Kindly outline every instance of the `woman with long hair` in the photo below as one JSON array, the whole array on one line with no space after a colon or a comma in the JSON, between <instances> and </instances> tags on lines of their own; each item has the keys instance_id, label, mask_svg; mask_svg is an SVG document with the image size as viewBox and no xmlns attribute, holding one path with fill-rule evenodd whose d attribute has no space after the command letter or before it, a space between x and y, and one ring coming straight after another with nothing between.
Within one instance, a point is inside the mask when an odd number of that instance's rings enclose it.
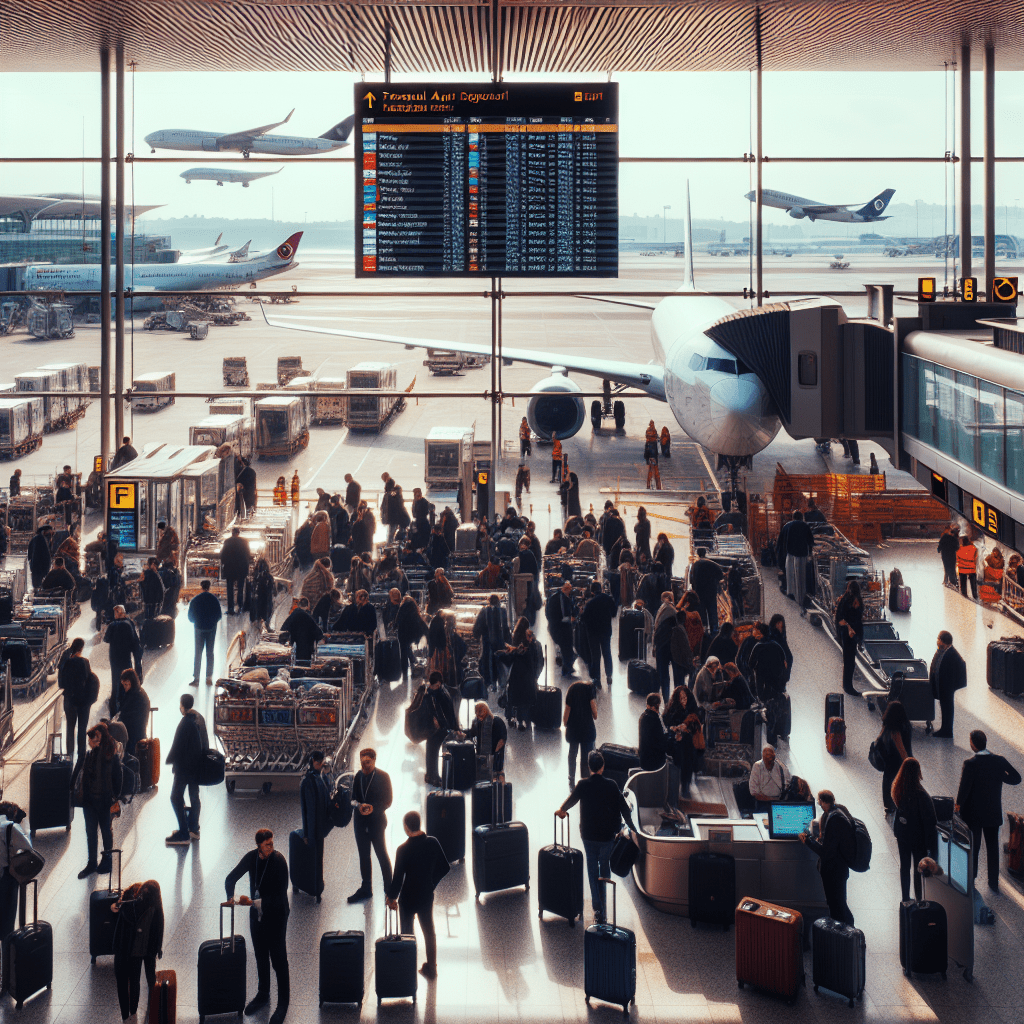
<instances>
[{"instance_id":1,"label":"woman with long hair","mask_svg":"<svg viewBox=\"0 0 1024 1024\"><path fill-rule=\"evenodd\" d=\"M916 758L907 757L903 762L891 786L891 798L895 809L893 823L893 830L899 849L902 901L909 900L910 870L913 864L915 897L919 902L922 898L922 879L917 867L923 857L935 855L937 842L936 833L936 815L932 799L923 786L921 767Z\"/></svg>"},{"instance_id":2,"label":"woman with long hair","mask_svg":"<svg viewBox=\"0 0 1024 1024\"><path fill-rule=\"evenodd\" d=\"M782 648L785 655L784 683L789 682L794 661L793 655L789 646L786 633L786 619L781 613L774 613L768 623L770 632L769 637Z\"/></svg>"},{"instance_id":3,"label":"woman with long hair","mask_svg":"<svg viewBox=\"0 0 1024 1024\"><path fill-rule=\"evenodd\" d=\"M863 603L859 584L854 579L847 583L846 589L836 608L835 620L836 631L842 647L843 667L842 683L844 692L856 696L859 692L853 687L853 682L856 654L859 645L863 639Z\"/></svg>"},{"instance_id":4,"label":"woman with long hair","mask_svg":"<svg viewBox=\"0 0 1024 1024\"><path fill-rule=\"evenodd\" d=\"M697 714L699 705L692 691L687 687L680 685L675 687L662 714L662 719L666 727L670 729L675 726L681 726L690 714Z\"/></svg>"},{"instance_id":5,"label":"woman with long hair","mask_svg":"<svg viewBox=\"0 0 1024 1024\"><path fill-rule=\"evenodd\" d=\"M674 559L674 549L666 533L662 532L657 535L657 541L652 555L653 560L660 563L666 576L671 578Z\"/></svg>"},{"instance_id":6,"label":"woman with long hair","mask_svg":"<svg viewBox=\"0 0 1024 1024\"><path fill-rule=\"evenodd\" d=\"M496 660L508 666L509 670L506 692L506 707L510 725L524 731L530 718L530 710L536 699L539 678L544 669L543 649L534 636L527 618L523 615L517 621L512 633L512 637L504 652L497 655Z\"/></svg>"},{"instance_id":7,"label":"woman with long hair","mask_svg":"<svg viewBox=\"0 0 1024 1024\"><path fill-rule=\"evenodd\" d=\"M454 616L449 612L442 611L434 615L427 630L428 662L427 672L428 676L434 672L442 673L443 684L452 700L457 723L461 700L461 678L460 663L466 649L465 643L454 631Z\"/></svg>"},{"instance_id":8,"label":"woman with long hair","mask_svg":"<svg viewBox=\"0 0 1024 1024\"><path fill-rule=\"evenodd\" d=\"M903 704L899 701L890 701L887 706L882 718L882 729L875 741L875 746L884 760L882 783L883 808L886 814L891 812L895 806L891 795L892 785L904 761L912 755L912 729Z\"/></svg>"},{"instance_id":9,"label":"woman with long hair","mask_svg":"<svg viewBox=\"0 0 1024 1024\"><path fill-rule=\"evenodd\" d=\"M122 771L121 760L105 723L100 722L88 731L87 738L89 748L81 765L81 796L83 812L85 818L88 859L87 865L78 875L79 879L84 879L95 873L109 874L111 870L111 852L113 845L111 822L111 809L122 788ZM97 865L97 831L103 836L103 857Z\"/></svg>"},{"instance_id":10,"label":"woman with long hair","mask_svg":"<svg viewBox=\"0 0 1024 1024\"><path fill-rule=\"evenodd\" d=\"M161 957L164 932L164 914L159 883L155 879L129 885L111 909L116 915L114 930L114 970L123 1022L137 1014L140 995L141 969L145 966L148 987L152 991L156 980L156 958Z\"/></svg>"},{"instance_id":11,"label":"woman with long hair","mask_svg":"<svg viewBox=\"0 0 1024 1024\"><path fill-rule=\"evenodd\" d=\"M634 526L635 542L635 550L638 556L643 553L648 559L652 558L650 543L652 528L645 508L641 505L637 511L637 520Z\"/></svg>"}]
</instances>

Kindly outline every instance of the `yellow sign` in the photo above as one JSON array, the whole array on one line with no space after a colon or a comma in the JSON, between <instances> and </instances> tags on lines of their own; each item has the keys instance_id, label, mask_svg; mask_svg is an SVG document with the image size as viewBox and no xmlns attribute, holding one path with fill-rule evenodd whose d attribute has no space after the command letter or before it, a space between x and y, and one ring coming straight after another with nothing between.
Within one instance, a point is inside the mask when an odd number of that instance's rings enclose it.
<instances>
[{"instance_id":1,"label":"yellow sign","mask_svg":"<svg viewBox=\"0 0 1024 1024\"><path fill-rule=\"evenodd\" d=\"M982 501L976 498L972 498L972 519L976 525L994 535L998 535L998 514L997 510L988 506Z\"/></svg>"},{"instance_id":2,"label":"yellow sign","mask_svg":"<svg viewBox=\"0 0 1024 1024\"><path fill-rule=\"evenodd\" d=\"M489 474L487 471L479 471L477 474L477 481L478 485L482 486L486 486L488 482Z\"/></svg>"},{"instance_id":3,"label":"yellow sign","mask_svg":"<svg viewBox=\"0 0 1024 1024\"><path fill-rule=\"evenodd\" d=\"M992 295L991 297L993 301L1006 302L1016 302L1018 298L1018 277L993 277Z\"/></svg>"},{"instance_id":4,"label":"yellow sign","mask_svg":"<svg viewBox=\"0 0 1024 1024\"><path fill-rule=\"evenodd\" d=\"M108 505L109 509L131 510L136 508L136 484L117 481L108 481Z\"/></svg>"},{"instance_id":5,"label":"yellow sign","mask_svg":"<svg viewBox=\"0 0 1024 1024\"><path fill-rule=\"evenodd\" d=\"M962 300L965 302L977 302L977 278L973 277L967 277L962 279Z\"/></svg>"},{"instance_id":6,"label":"yellow sign","mask_svg":"<svg viewBox=\"0 0 1024 1024\"><path fill-rule=\"evenodd\" d=\"M923 302L928 302L935 301L936 295L936 278L932 277L918 278L918 301Z\"/></svg>"},{"instance_id":7,"label":"yellow sign","mask_svg":"<svg viewBox=\"0 0 1024 1024\"><path fill-rule=\"evenodd\" d=\"M102 455L94 456L94 472L103 474L104 469L104 458Z\"/></svg>"},{"instance_id":8,"label":"yellow sign","mask_svg":"<svg viewBox=\"0 0 1024 1024\"><path fill-rule=\"evenodd\" d=\"M367 101L369 107L372 111L373 102L376 98L372 92L368 92L365 97Z\"/></svg>"}]
</instances>

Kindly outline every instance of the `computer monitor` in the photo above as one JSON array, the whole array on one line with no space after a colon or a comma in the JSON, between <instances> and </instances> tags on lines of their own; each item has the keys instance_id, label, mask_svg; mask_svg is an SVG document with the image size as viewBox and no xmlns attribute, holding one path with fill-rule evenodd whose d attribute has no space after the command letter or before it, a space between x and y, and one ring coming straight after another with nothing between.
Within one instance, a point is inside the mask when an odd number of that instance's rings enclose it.
<instances>
[{"instance_id":1,"label":"computer monitor","mask_svg":"<svg viewBox=\"0 0 1024 1024\"><path fill-rule=\"evenodd\" d=\"M815 819L815 805L810 803L771 803L769 813L769 834L772 839L795 839L806 830L808 825Z\"/></svg>"},{"instance_id":2,"label":"computer monitor","mask_svg":"<svg viewBox=\"0 0 1024 1024\"><path fill-rule=\"evenodd\" d=\"M965 894L970 891L970 852L969 848L957 842L955 838L949 844L949 874L950 884L959 891Z\"/></svg>"},{"instance_id":3,"label":"computer monitor","mask_svg":"<svg viewBox=\"0 0 1024 1024\"><path fill-rule=\"evenodd\" d=\"M948 876L950 869L950 839L948 833L940 828L937 833L938 837L937 847L936 862L944 875Z\"/></svg>"}]
</instances>

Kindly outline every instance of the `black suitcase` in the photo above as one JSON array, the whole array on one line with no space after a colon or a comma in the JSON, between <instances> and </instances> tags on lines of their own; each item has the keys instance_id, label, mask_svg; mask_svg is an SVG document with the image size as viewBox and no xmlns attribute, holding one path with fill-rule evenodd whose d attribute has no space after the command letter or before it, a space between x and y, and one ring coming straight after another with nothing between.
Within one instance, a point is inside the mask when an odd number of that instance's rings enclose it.
<instances>
[{"instance_id":1,"label":"black suitcase","mask_svg":"<svg viewBox=\"0 0 1024 1024\"><path fill-rule=\"evenodd\" d=\"M375 988L379 1007L383 998L411 998L415 1005L417 985L417 948L415 935L400 935L398 913L394 912L394 931L389 930L390 911L385 908L385 935L375 941Z\"/></svg>"},{"instance_id":2,"label":"black suitcase","mask_svg":"<svg viewBox=\"0 0 1024 1024\"><path fill-rule=\"evenodd\" d=\"M1018 638L1003 638L989 644L987 651L987 675L988 685L994 689L1000 689L1012 696L1020 696L1024 691L1024 642Z\"/></svg>"},{"instance_id":3,"label":"black suitcase","mask_svg":"<svg viewBox=\"0 0 1024 1024\"><path fill-rule=\"evenodd\" d=\"M449 863L465 859L466 840L465 825L465 799L463 793L448 788L452 758L446 754L443 758L442 778L444 782L445 788L428 792L426 798L426 833L438 840Z\"/></svg>"},{"instance_id":4,"label":"black suitcase","mask_svg":"<svg viewBox=\"0 0 1024 1024\"><path fill-rule=\"evenodd\" d=\"M601 883L612 885L612 915L610 924L594 924L586 930L584 938L584 981L585 1001L589 1005L591 998L621 1005L626 1016L629 1012L629 1004L635 1000L636 984L636 937L631 930L617 927L616 919L615 882L611 879L601 879Z\"/></svg>"},{"instance_id":5,"label":"black suitcase","mask_svg":"<svg viewBox=\"0 0 1024 1024\"><path fill-rule=\"evenodd\" d=\"M74 815L71 796L72 763L71 758L56 752L54 740L62 739L59 733L50 734L50 755L48 759L34 762L30 768L29 819L31 838L40 829L63 827L69 832Z\"/></svg>"},{"instance_id":6,"label":"black suitcase","mask_svg":"<svg viewBox=\"0 0 1024 1024\"><path fill-rule=\"evenodd\" d=\"M657 669L646 662L638 659L633 659L628 662L627 671L627 686L633 692L644 697L653 692L660 692L660 684Z\"/></svg>"},{"instance_id":7,"label":"black suitcase","mask_svg":"<svg viewBox=\"0 0 1024 1024\"><path fill-rule=\"evenodd\" d=\"M175 621L171 616L161 614L146 621L143 628L143 644L148 649L155 649L173 645L175 638Z\"/></svg>"},{"instance_id":8,"label":"black suitcase","mask_svg":"<svg viewBox=\"0 0 1024 1024\"><path fill-rule=\"evenodd\" d=\"M940 973L945 981L948 957L947 952L947 920L945 908L938 903L926 901L905 901L900 904L899 925L900 961L906 976L911 977L913 973L925 974Z\"/></svg>"},{"instance_id":9,"label":"black suitcase","mask_svg":"<svg viewBox=\"0 0 1024 1024\"><path fill-rule=\"evenodd\" d=\"M289 872L293 891L300 891L312 896L319 902L325 886L320 881L317 862L317 847L315 843L308 845L304 842L304 834L302 829L292 830L289 836Z\"/></svg>"},{"instance_id":10,"label":"black suitcase","mask_svg":"<svg viewBox=\"0 0 1024 1024\"><path fill-rule=\"evenodd\" d=\"M935 715L935 702L928 676L927 667L924 662L893 662L894 666L911 666L915 668L914 676L906 675L898 668L893 669L888 690L884 696L877 698L877 702L882 713L890 702L899 700L903 705L909 721L933 722ZM925 668L923 678L920 671L921 667ZM890 663L882 662L883 668Z\"/></svg>"},{"instance_id":11,"label":"black suitcase","mask_svg":"<svg viewBox=\"0 0 1024 1024\"><path fill-rule=\"evenodd\" d=\"M494 781L488 782L479 782L474 785L471 797L471 819L472 829L482 825L495 823L495 788L499 786L503 797L503 806L500 813L500 820L507 821L511 820L513 816L513 799L512 784L504 781L504 775Z\"/></svg>"},{"instance_id":12,"label":"black suitcase","mask_svg":"<svg viewBox=\"0 0 1024 1024\"><path fill-rule=\"evenodd\" d=\"M563 821L561 845L558 834L558 818L556 814L554 841L552 845L543 847L538 853L538 916L542 918L545 911L564 917L573 928L577 917L582 918L584 906L583 899L584 856L582 851L570 847L567 821Z\"/></svg>"},{"instance_id":13,"label":"black suitcase","mask_svg":"<svg viewBox=\"0 0 1024 1024\"><path fill-rule=\"evenodd\" d=\"M38 881L34 878L29 884L33 884L33 923L29 926L24 920L24 905L22 911L21 926L6 938L3 948L2 991L9 993L15 1001L17 1010L22 1009L24 1002L39 991L51 988L53 975L53 935L50 923L38 921Z\"/></svg>"},{"instance_id":14,"label":"black suitcase","mask_svg":"<svg viewBox=\"0 0 1024 1024\"><path fill-rule=\"evenodd\" d=\"M623 609L619 614L618 657L620 661L628 661L639 657L640 652L638 641L637 632L645 629L645 621L643 611L636 609Z\"/></svg>"},{"instance_id":15,"label":"black suitcase","mask_svg":"<svg viewBox=\"0 0 1024 1024\"><path fill-rule=\"evenodd\" d=\"M814 921L812 928L813 966L813 984L815 993L821 987L845 996L851 1009L864 992L866 968L866 945L864 933L853 926L825 917Z\"/></svg>"},{"instance_id":16,"label":"black suitcase","mask_svg":"<svg viewBox=\"0 0 1024 1024\"><path fill-rule=\"evenodd\" d=\"M378 639L375 646L374 655L374 666L378 679L382 682L394 682L401 678L401 661L399 640L390 637L385 639Z\"/></svg>"},{"instance_id":17,"label":"black suitcase","mask_svg":"<svg viewBox=\"0 0 1024 1024\"><path fill-rule=\"evenodd\" d=\"M720 925L727 931L734 918L736 902L736 882L735 860L731 855L708 852L700 852L691 855L688 860L688 895L689 913L692 926L696 927L698 921Z\"/></svg>"},{"instance_id":18,"label":"black suitcase","mask_svg":"<svg viewBox=\"0 0 1024 1024\"><path fill-rule=\"evenodd\" d=\"M827 693L825 699L824 724L827 733L828 725L831 718L837 717L845 720L844 707L844 693Z\"/></svg>"},{"instance_id":19,"label":"black suitcase","mask_svg":"<svg viewBox=\"0 0 1024 1024\"><path fill-rule=\"evenodd\" d=\"M953 821L955 801L953 797L943 796L933 796L932 801L937 823Z\"/></svg>"},{"instance_id":20,"label":"black suitcase","mask_svg":"<svg viewBox=\"0 0 1024 1024\"><path fill-rule=\"evenodd\" d=\"M445 752L450 756L451 764L451 775L448 783L452 789L461 790L469 789L476 783L476 756L474 743L470 740L460 741L451 740L445 744Z\"/></svg>"},{"instance_id":21,"label":"black suitcase","mask_svg":"<svg viewBox=\"0 0 1024 1024\"><path fill-rule=\"evenodd\" d=\"M246 1004L246 945L244 937L234 934L234 903L226 902L220 904L219 925L220 939L204 941L199 947L197 966L197 1001L200 1024L210 1015L236 1013L240 1018ZM230 937L225 939L223 933L223 907L230 907Z\"/></svg>"},{"instance_id":22,"label":"black suitcase","mask_svg":"<svg viewBox=\"0 0 1024 1024\"><path fill-rule=\"evenodd\" d=\"M112 908L122 895L121 871L121 849L112 849L111 855L117 854L117 888L113 888L114 870L108 875L108 890L94 890L89 897L89 954L94 965L98 956L114 956L114 933L117 917Z\"/></svg>"},{"instance_id":23,"label":"black suitcase","mask_svg":"<svg viewBox=\"0 0 1024 1024\"><path fill-rule=\"evenodd\" d=\"M556 730L561 728L562 720L562 691L555 686L538 686L537 691L537 697L529 712L535 728Z\"/></svg>"},{"instance_id":24,"label":"black suitcase","mask_svg":"<svg viewBox=\"0 0 1024 1024\"><path fill-rule=\"evenodd\" d=\"M365 938L362 930L328 931L321 936L319 950L319 1003L321 1007L326 1003L353 1003L361 1006L364 997L365 949Z\"/></svg>"},{"instance_id":25,"label":"black suitcase","mask_svg":"<svg viewBox=\"0 0 1024 1024\"><path fill-rule=\"evenodd\" d=\"M481 825L473 830L473 878L476 898L482 893L507 889L523 885L529 890L529 840L527 826L521 822L505 822L501 820L503 809L499 806L495 795L493 824Z\"/></svg>"},{"instance_id":26,"label":"black suitcase","mask_svg":"<svg viewBox=\"0 0 1024 1024\"><path fill-rule=\"evenodd\" d=\"M10 661L12 677L17 678L28 678L31 674L31 652L27 640L17 638L4 640L2 647L2 661Z\"/></svg>"},{"instance_id":27,"label":"black suitcase","mask_svg":"<svg viewBox=\"0 0 1024 1024\"><path fill-rule=\"evenodd\" d=\"M788 739L790 734L792 721L790 696L786 693L781 693L770 698L767 703L767 738L769 743L778 738Z\"/></svg>"},{"instance_id":28,"label":"black suitcase","mask_svg":"<svg viewBox=\"0 0 1024 1024\"><path fill-rule=\"evenodd\" d=\"M620 744L605 743L598 748L605 760L605 766L604 775L616 782L617 786L622 790L628 777L630 769L640 767L638 748L625 746Z\"/></svg>"}]
</instances>

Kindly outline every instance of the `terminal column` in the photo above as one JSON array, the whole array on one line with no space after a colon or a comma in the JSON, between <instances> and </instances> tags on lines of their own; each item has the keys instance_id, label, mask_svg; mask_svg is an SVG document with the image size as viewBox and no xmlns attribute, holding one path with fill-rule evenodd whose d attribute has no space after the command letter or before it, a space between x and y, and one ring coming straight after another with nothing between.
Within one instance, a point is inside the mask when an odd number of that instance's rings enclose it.
<instances>
[{"instance_id":1,"label":"terminal column","mask_svg":"<svg viewBox=\"0 0 1024 1024\"><path fill-rule=\"evenodd\" d=\"M993 301L993 280L995 276L995 147L995 65L994 46L989 43L984 47L983 80L984 120L983 162L984 172L984 256L985 294L988 301Z\"/></svg>"},{"instance_id":2,"label":"terminal column","mask_svg":"<svg viewBox=\"0 0 1024 1024\"><path fill-rule=\"evenodd\" d=\"M101 95L100 141L101 173L100 250L101 255L100 294L100 321L101 339L100 362L100 397L101 453L104 460L104 469L112 450L110 442L110 332L111 328L110 283L111 255L110 235L111 229L110 158L111 154L110 135L110 50L105 48L100 51Z\"/></svg>"},{"instance_id":3,"label":"terminal column","mask_svg":"<svg viewBox=\"0 0 1024 1024\"><path fill-rule=\"evenodd\" d=\"M115 281L115 313L114 326L115 386L114 390L115 446L119 446L124 433L125 316L124 290L125 286L125 110L124 49L121 41L116 44L115 94L116 148L115 181L115 242L116 248Z\"/></svg>"},{"instance_id":4,"label":"terminal column","mask_svg":"<svg viewBox=\"0 0 1024 1024\"><path fill-rule=\"evenodd\" d=\"M970 100L971 51L969 42L963 42L961 46L960 67L960 149L959 157L960 185L958 200L959 204L959 244L960 278L972 276L971 178L971 123Z\"/></svg>"}]
</instances>

